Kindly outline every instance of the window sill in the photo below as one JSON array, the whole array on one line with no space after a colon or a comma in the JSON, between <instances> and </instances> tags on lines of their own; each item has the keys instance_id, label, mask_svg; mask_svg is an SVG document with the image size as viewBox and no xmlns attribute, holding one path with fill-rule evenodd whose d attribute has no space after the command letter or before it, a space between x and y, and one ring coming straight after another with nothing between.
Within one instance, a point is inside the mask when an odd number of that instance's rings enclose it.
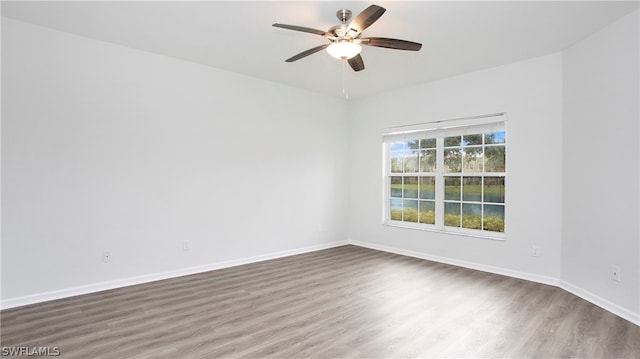
<instances>
[{"instance_id":1,"label":"window sill","mask_svg":"<svg viewBox=\"0 0 640 359\"><path fill-rule=\"evenodd\" d=\"M458 236L478 238L500 241L506 241L506 237L505 233L497 232L489 232L492 234L485 234L488 232L481 231L481 233L472 233L468 231L462 230L450 230L442 229L434 225L414 224L416 225L409 224L402 222L388 221L384 221L382 224L386 226L406 229L423 231Z\"/></svg>"}]
</instances>

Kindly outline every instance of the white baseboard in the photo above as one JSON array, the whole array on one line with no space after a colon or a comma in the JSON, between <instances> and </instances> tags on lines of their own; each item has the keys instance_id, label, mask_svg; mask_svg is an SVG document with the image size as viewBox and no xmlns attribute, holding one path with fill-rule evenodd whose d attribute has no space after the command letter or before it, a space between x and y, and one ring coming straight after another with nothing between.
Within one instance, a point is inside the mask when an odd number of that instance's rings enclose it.
<instances>
[{"instance_id":1,"label":"white baseboard","mask_svg":"<svg viewBox=\"0 0 640 359\"><path fill-rule=\"evenodd\" d=\"M491 273L503 275L554 286L558 286L559 279L551 277L533 274L504 268L500 267L492 266L450 258L432 255L419 252L369 243L350 240L349 244L392 253L438 262L481 271Z\"/></svg>"},{"instance_id":2,"label":"white baseboard","mask_svg":"<svg viewBox=\"0 0 640 359\"><path fill-rule=\"evenodd\" d=\"M127 278L119 279L81 286L52 291L2 300L0 304L0 308L5 309L13 308L48 301L86 294L140 284L210 271L269 260L331 248L348 244L346 240L328 243L261 255L214 263L175 270Z\"/></svg>"},{"instance_id":3,"label":"white baseboard","mask_svg":"<svg viewBox=\"0 0 640 359\"><path fill-rule=\"evenodd\" d=\"M608 311L622 318L640 326L640 313L636 313L609 301L579 287L567 282L556 278L527 273L503 268L432 255L414 251L364 242L349 240L349 244L382 251L448 264L486 272L498 274L554 286L558 287Z\"/></svg>"},{"instance_id":4,"label":"white baseboard","mask_svg":"<svg viewBox=\"0 0 640 359\"><path fill-rule=\"evenodd\" d=\"M581 298L610 312L635 324L640 326L640 313L636 313L607 300L601 297L565 281L560 281L559 287Z\"/></svg>"}]
</instances>

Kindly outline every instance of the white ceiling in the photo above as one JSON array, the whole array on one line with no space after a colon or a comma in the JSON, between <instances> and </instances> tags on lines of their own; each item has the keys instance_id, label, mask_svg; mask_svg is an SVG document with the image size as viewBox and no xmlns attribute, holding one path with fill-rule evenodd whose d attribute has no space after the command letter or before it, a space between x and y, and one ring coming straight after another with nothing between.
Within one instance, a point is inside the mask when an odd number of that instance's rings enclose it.
<instances>
[{"instance_id":1,"label":"white ceiling","mask_svg":"<svg viewBox=\"0 0 640 359\"><path fill-rule=\"evenodd\" d=\"M639 1L499 2L469 1L374 1L388 10L379 20L364 32L365 36L389 37L421 42L423 46L420 53L367 47L362 52L366 70L356 73L323 51L293 63L284 63L285 59L304 50L326 43L322 36L271 27L274 21L325 30L339 22L334 13L341 8L349 8L355 15L372 3L368 1L347 2L315 1L284 2L278 1L104 1L64 2L2 1L2 16L16 19L84 36L140 49L334 96L342 97L343 83L352 99L398 88L560 51L637 8Z\"/></svg>"}]
</instances>

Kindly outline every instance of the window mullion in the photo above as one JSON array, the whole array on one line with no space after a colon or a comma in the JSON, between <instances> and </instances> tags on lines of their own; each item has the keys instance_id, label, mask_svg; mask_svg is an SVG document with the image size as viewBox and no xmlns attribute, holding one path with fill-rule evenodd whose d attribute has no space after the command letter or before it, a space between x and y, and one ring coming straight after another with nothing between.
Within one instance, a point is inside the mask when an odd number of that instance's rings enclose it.
<instances>
[{"instance_id":1,"label":"window mullion","mask_svg":"<svg viewBox=\"0 0 640 359\"><path fill-rule=\"evenodd\" d=\"M440 230L444 229L444 196L445 192L443 175L444 171L444 138L439 136L436 140L436 155L435 190L435 224Z\"/></svg>"}]
</instances>

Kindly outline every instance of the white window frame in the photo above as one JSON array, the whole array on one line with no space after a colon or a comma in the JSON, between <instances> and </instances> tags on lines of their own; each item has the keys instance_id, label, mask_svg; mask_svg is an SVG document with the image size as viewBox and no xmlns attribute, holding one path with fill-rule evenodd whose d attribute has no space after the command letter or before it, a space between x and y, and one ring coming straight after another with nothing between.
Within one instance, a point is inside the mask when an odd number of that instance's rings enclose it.
<instances>
[{"instance_id":1,"label":"white window frame","mask_svg":"<svg viewBox=\"0 0 640 359\"><path fill-rule=\"evenodd\" d=\"M506 113L497 113L495 114L432 122L390 128L383 130L383 166L382 181L383 185L382 202L382 224L389 226L438 232L500 240L506 240L506 225L504 232L495 232L486 230L444 226L444 179L448 174L444 174L444 137L502 131L506 131ZM394 220L390 219L390 176L398 176L398 173L392 173L390 168L391 144L396 142L429 138L436 138L435 206L435 224L428 224ZM463 178L465 174L489 177L496 176L505 178L505 184L507 180L507 170L503 172L495 173L490 172L472 173L459 173ZM508 207L505 195L504 207L506 224ZM431 173L415 173L415 176L426 175ZM507 168L507 160L505 157L505 168Z\"/></svg>"}]
</instances>

